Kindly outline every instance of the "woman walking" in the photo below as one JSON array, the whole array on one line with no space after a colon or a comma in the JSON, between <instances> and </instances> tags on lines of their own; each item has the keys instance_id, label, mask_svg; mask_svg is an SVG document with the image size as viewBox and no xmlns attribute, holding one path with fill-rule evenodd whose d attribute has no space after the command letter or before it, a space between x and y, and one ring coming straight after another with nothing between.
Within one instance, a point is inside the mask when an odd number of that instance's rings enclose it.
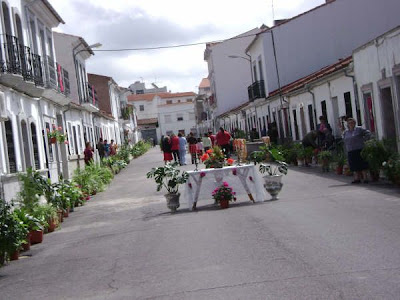
<instances>
[{"instance_id":1,"label":"woman walking","mask_svg":"<svg viewBox=\"0 0 400 300\"><path fill-rule=\"evenodd\" d=\"M164 157L164 163L166 164L171 161L173 160L171 146L171 141L169 136L165 136L163 142L163 148L162 146Z\"/></svg>"},{"instance_id":2,"label":"woman walking","mask_svg":"<svg viewBox=\"0 0 400 300\"><path fill-rule=\"evenodd\" d=\"M364 141L370 138L371 132L361 127L356 126L356 121L352 118L347 118L347 125L348 129L344 130L343 134L343 138L345 145L347 153L350 169L354 174L354 179L351 184L356 184L361 183L361 180L364 180L364 183L368 183L366 172L368 168L368 164L363 160L361 156L361 152L364 147Z\"/></svg>"}]
</instances>

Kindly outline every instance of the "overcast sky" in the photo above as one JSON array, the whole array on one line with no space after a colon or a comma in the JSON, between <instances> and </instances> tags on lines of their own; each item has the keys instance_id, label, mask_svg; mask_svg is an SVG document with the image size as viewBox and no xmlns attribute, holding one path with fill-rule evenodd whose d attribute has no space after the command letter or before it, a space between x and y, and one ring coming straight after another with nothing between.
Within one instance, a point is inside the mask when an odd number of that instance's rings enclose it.
<instances>
[{"instance_id":1,"label":"overcast sky","mask_svg":"<svg viewBox=\"0 0 400 300\"><path fill-rule=\"evenodd\" d=\"M230 0L206 0L198 1L176 0L49 0L53 6L67 24L60 26L55 30L83 37L89 45L99 42L103 45L100 49L112 49L154 47L214 41L232 37L262 25L272 26L272 0L249 0L239 5ZM143 81L149 89L154 82L160 87L165 86L173 92L198 91L198 86L202 78L207 76L207 64L203 59L204 45L157 50L114 52L97 52L87 62L87 72L110 76L121 86L126 87L136 81ZM274 11L275 19L290 18L325 2L325 0L274 0Z\"/></svg>"}]
</instances>

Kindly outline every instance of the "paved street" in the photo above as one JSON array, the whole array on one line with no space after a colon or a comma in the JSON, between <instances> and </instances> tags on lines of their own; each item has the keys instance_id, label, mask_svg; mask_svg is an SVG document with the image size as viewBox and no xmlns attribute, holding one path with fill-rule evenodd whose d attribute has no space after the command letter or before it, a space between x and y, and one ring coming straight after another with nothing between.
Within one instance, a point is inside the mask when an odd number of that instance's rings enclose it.
<instances>
[{"instance_id":1,"label":"paved street","mask_svg":"<svg viewBox=\"0 0 400 300\"><path fill-rule=\"evenodd\" d=\"M150 168L161 164L162 155L157 147L141 157L134 160L115 179L105 192L98 194L83 207L78 208L62 225L62 229L45 236L43 243L32 247L27 256L0 269L0 299L222 299L400 299L400 206L399 189L384 184L350 185L351 177L322 173L316 168L309 169L298 167L291 168L288 175L283 179L284 185L279 201L253 204L243 198L226 210L215 209L211 200L198 202L199 212L190 212L183 201L176 215L169 214L162 192L156 193L154 182L146 179L145 174ZM184 168L190 171L194 167L190 165Z\"/></svg>"}]
</instances>

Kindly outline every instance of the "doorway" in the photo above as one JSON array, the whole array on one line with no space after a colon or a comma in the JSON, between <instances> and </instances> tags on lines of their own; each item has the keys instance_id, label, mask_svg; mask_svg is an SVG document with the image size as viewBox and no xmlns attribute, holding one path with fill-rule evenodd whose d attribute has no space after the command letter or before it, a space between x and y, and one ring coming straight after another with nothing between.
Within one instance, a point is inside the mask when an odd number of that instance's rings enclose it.
<instances>
[{"instance_id":1,"label":"doorway","mask_svg":"<svg viewBox=\"0 0 400 300\"><path fill-rule=\"evenodd\" d=\"M381 96L382 117L383 123L383 134L384 138L394 141L396 141L396 135L395 120L393 104L391 87L385 87L387 88L382 88L380 92Z\"/></svg>"}]
</instances>

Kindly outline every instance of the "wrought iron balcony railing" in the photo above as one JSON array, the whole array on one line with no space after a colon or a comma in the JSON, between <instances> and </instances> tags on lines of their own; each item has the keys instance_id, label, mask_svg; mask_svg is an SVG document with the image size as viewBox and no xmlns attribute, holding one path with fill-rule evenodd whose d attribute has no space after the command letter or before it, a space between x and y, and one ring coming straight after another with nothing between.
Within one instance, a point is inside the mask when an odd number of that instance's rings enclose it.
<instances>
[{"instance_id":1,"label":"wrought iron balcony railing","mask_svg":"<svg viewBox=\"0 0 400 300\"><path fill-rule=\"evenodd\" d=\"M1 35L2 45L0 52L0 56L1 72L5 73L22 75L23 79L27 81L33 81L36 85L43 86L43 77L41 67L41 59L39 55L32 54L31 50L29 47L22 45L17 37L5 34L6 35Z\"/></svg>"},{"instance_id":2,"label":"wrought iron balcony railing","mask_svg":"<svg viewBox=\"0 0 400 300\"><path fill-rule=\"evenodd\" d=\"M87 81L86 86L87 90L86 95L83 100L83 103L89 103L93 105L98 108L98 100L97 93L93 85L92 85L88 82Z\"/></svg>"},{"instance_id":3,"label":"wrought iron balcony railing","mask_svg":"<svg viewBox=\"0 0 400 300\"><path fill-rule=\"evenodd\" d=\"M253 101L256 99L261 98L265 98L266 95L265 92L264 80L260 80L255 82L251 85L248 87L248 93L249 101Z\"/></svg>"}]
</instances>

